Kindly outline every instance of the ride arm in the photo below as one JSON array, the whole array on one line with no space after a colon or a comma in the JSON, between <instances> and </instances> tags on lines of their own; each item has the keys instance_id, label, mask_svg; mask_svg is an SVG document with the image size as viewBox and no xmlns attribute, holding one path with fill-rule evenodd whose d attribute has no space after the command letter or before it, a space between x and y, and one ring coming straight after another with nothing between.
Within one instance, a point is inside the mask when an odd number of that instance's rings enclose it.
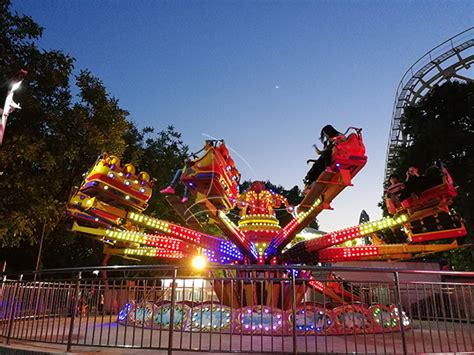
<instances>
[{"instance_id":1,"label":"ride arm","mask_svg":"<svg viewBox=\"0 0 474 355\"><path fill-rule=\"evenodd\" d=\"M390 245L368 246L346 247L334 247L325 249L318 251L318 256L319 262L336 262L362 260L389 260L394 258L400 258L401 255L407 255L411 257L415 254L423 253L421 254L441 252L456 249L458 249L458 245L456 241L452 242L454 243L446 244L419 245L395 244Z\"/></svg>"},{"instance_id":2,"label":"ride arm","mask_svg":"<svg viewBox=\"0 0 474 355\"><path fill-rule=\"evenodd\" d=\"M149 234L137 231L124 231L117 228L106 228L87 227L74 223L72 230L91 235L105 242L119 242L125 245L139 245L149 249L149 252L145 251L142 255L149 256L163 256L166 252L158 252L154 253L152 249L159 250L167 250L174 255L178 255L174 252L188 253L190 244L207 250L206 255L209 256L210 261L230 262L243 260L243 256L232 243L197 232L189 231L196 234L190 235L184 231L177 229L179 226L140 215L142 218L141 223L139 216L134 222L143 226L155 225L154 230L161 230L164 234ZM139 252L130 253L132 255L140 255ZM129 248L128 249L138 250L139 248Z\"/></svg>"},{"instance_id":3,"label":"ride arm","mask_svg":"<svg viewBox=\"0 0 474 355\"><path fill-rule=\"evenodd\" d=\"M310 286L315 290L323 294L331 299L336 302L344 303L344 299L338 295L330 288L322 282L315 280L313 276L309 274L309 278L308 285Z\"/></svg>"},{"instance_id":4,"label":"ride arm","mask_svg":"<svg viewBox=\"0 0 474 355\"><path fill-rule=\"evenodd\" d=\"M233 241L234 243L242 252L255 261L258 257L258 253L253 243L250 242L245 236L243 232L239 230L237 226L231 221L223 211L218 211L218 218L216 221L219 227L227 237Z\"/></svg>"},{"instance_id":5,"label":"ride arm","mask_svg":"<svg viewBox=\"0 0 474 355\"><path fill-rule=\"evenodd\" d=\"M311 223L323 209L331 209L330 203L346 186L350 186L350 175L345 171L342 170L336 173L326 171L322 173L307 196L312 195L317 197L309 199L311 204L308 205L308 198L305 198L298 209L298 215L289 222L272 241L269 247L269 255L276 254L282 250L294 237Z\"/></svg>"},{"instance_id":6,"label":"ride arm","mask_svg":"<svg viewBox=\"0 0 474 355\"><path fill-rule=\"evenodd\" d=\"M318 251L336 245L371 234L377 231L397 226L407 222L408 219L406 215L402 215L396 218L386 218L376 221L369 222L329 233L317 238L298 243L282 254L281 260L296 262L303 260L309 260L318 262Z\"/></svg>"},{"instance_id":7,"label":"ride arm","mask_svg":"<svg viewBox=\"0 0 474 355\"><path fill-rule=\"evenodd\" d=\"M342 136L336 141L332 152L331 163L325 171L321 173L315 182L311 185L310 189L300 204L298 210L298 216L282 229L278 235L271 241L268 251L268 255L275 255L279 252L302 230L309 225L320 212L324 209L331 209L330 204L335 197L347 186L352 186L352 178L365 166L367 159L365 155L365 147L362 140L361 129L350 127L345 134L352 130L356 131L348 136Z\"/></svg>"}]
</instances>

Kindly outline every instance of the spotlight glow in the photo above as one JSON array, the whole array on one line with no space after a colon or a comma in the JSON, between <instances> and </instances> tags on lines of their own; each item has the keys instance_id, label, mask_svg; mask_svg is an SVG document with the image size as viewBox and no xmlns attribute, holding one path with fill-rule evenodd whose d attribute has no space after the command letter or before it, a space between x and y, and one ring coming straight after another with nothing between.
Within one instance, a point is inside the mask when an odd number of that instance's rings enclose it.
<instances>
[{"instance_id":1,"label":"spotlight glow","mask_svg":"<svg viewBox=\"0 0 474 355\"><path fill-rule=\"evenodd\" d=\"M21 81L17 82L16 82L12 84L11 91L13 92L17 90L20 86L21 85Z\"/></svg>"},{"instance_id":2,"label":"spotlight glow","mask_svg":"<svg viewBox=\"0 0 474 355\"><path fill-rule=\"evenodd\" d=\"M199 256L194 257L192 261L192 265L195 269L200 270L204 269L206 267L207 263L207 261L205 257L201 255L197 255Z\"/></svg>"}]
</instances>

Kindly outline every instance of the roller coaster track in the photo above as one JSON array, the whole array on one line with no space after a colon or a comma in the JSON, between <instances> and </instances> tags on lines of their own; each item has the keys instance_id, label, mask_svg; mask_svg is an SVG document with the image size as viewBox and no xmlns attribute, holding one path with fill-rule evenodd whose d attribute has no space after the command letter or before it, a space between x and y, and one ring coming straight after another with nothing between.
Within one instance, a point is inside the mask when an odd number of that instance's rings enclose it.
<instances>
[{"instance_id":1,"label":"roller coaster track","mask_svg":"<svg viewBox=\"0 0 474 355\"><path fill-rule=\"evenodd\" d=\"M395 99L392 116L385 168L385 179L387 180L392 172L391 167L391 163L396 157L396 148L410 143L410 138L404 135L402 131L401 119L407 106L414 105L434 87L452 79L455 79L467 82L473 80L467 71L474 62L474 27L471 27L440 44L428 52L415 62L404 74L398 86Z\"/></svg>"}]
</instances>

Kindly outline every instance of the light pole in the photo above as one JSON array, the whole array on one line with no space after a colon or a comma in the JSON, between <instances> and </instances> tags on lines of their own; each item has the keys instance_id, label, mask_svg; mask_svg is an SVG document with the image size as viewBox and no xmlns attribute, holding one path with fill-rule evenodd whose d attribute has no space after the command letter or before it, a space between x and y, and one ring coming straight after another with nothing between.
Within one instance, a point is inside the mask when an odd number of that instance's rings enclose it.
<instances>
[{"instance_id":1,"label":"light pole","mask_svg":"<svg viewBox=\"0 0 474 355\"><path fill-rule=\"evenodd\" d=\"M44 223L43 226L42 231L39 248L37 258L35 270L37 273L39 270L40 264L42 251L44 238L46 226L46 223Z\"/></svg>"},{"instance_id":2,"label":"light pole","mask_svg":"<svg viewBox=\"0 0 474 355\"><path fill-rule=\"evenodd\" d=\"M2 118L0 128L0 146L2 143L4 134L6 127L8 117L10 113L17 109L21 109L20 105L14 102L13 99L14 92L19 88L24 78L27 74L27 71L22 69L17 73L11 81L10 88L7 95L2 112L1 111Z\"/></svg>"}]
</instances>

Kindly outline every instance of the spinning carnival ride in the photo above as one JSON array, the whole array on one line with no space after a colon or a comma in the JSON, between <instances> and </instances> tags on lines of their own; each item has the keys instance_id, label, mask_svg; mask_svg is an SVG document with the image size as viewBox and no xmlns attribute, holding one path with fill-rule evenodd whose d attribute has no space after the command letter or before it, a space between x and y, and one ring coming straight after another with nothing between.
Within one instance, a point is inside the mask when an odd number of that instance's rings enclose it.
<instances>
[{"instance_id":1,"label":"spinning carnival ride","mask_svg":"<svg viewBox=\"0 0 474 355\"><path fill-rule=\"evenodd\" d=\"M180 178L194 197L194 205L202 208L221 232L220 236L207 233L188 205L180 203L176 196L168 196L167 200L186 223L186 227L143 214L152 195L153 179L145 172L137 172L132 164L122 165L118 157L103 154L86 174L83 183L71 197L68 204L68 213L75 221L72 229L103 242L105 254L133 257L153 257L173 259L183 259L198 255L204 256L213 264L256 264L309 265L358 260L401 260L457 248L457 241L447 244L427 244L434 240L460 237L467 234L463 222L449 207L457 193L448 172L439 169L424 192L415 198L411 197L399 202L388 201L392 216L330 233L289 246L291 241L325 209L330 209L332 200L347 187L352 185L353 178L366 164L365 150L360 129L349 129L345 135L338 137L332 149L331 163L310 186L306 186L306 195L298 206L290 206L285 197L266 189L263 183L255 181L247 191L239 193L240 175L223 141L207 141L201 156L187 164ZM185 304L177 305L174 314L182 314L176 322L186 329L210 327L250 333L259 332L286 334L292 321L296 322L298 331L331 334L350 332L398 331L400 327L396 320L401 318L407 327L410 321L398 315L399 309L393 305L350 305L344 302L349 299L357 300L358 296L341 287L341 282L320 282L314 279L310 272L301 272L298 277L308 281L297 285L296 304L300 304L308 286L341 304L333 309L316 306L297 311L295 321L287 315L290 289L275 293L273 286L258 291L267 297L253 297L254 290L239 290L237 283L228 282L214 287L222 304L194 310ZM119 316L121 323L161 327L169 326L163 319L169 319L170 305L136 304L132 302L124 307ZM291 216L291 221L282 227L275 215L275 210L283 206ZM314 312L314 322L309 327L299 324L298 313ZM288 270L265 272L266 277L285 277ZM348 320L354 321L362 316L362 324L373 324L369 330L358 324L347 325ZM229 212L235 208L240 209L240 219L233 221ZM202 319L221 319L216 326ZM251 319L261 319L261 324L255 325ZM388 244L393 239L402 240L397 244ZM338 280L338 276L331 274L330 279ZM235 311L235 305L242 307Z\"/></svg>"}]
</instances>

